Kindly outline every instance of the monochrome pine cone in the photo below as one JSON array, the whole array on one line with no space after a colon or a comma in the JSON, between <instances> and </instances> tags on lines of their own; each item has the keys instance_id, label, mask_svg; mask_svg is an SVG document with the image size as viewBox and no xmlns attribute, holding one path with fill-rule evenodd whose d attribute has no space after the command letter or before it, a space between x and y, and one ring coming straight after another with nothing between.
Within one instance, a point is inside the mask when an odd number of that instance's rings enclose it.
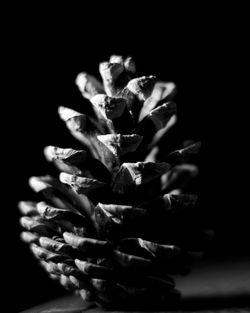
<instances>
[{"instance_id":1,"label":"monochrome pine cone","mask_svg":"<svg viewBox=\"0 0 250 313\"><path fill-rule=\"evenodd\" d=\"M29 183L32 189L43 197L43 202L23 201L18 204L22 214L21 225L26 229L21 235L22 239L29 244L34 255L52 278L58 280L66 288L78 292L85 301L89 301L105 307L127 307L161 305L176 302L181 294L175 289L174 274L186 275L190 270L190 265L203 249L208 239L208 233L193 217L191 212L195 207L198 196L191 194L182 194L182 190L191 178L197 175L197 167L189 161L199 151L200 143L192 143L165 155L160 152L159 144L168 130L176 123L176 105L172 100L175 93L175 83L158 82L154 76L135 77L135 63L131 57L111 56L110 61L101 63L99 68L103 83L87 73L80 73L75 81L82 95L92 103L93 112L86 115L65 107L59 107L59 115L73 136L83 144L83 150L47 146L44 151L47 160L54 163L60 171L59 180L50 176L30 178Z\"/></svg>"}]
</instances>

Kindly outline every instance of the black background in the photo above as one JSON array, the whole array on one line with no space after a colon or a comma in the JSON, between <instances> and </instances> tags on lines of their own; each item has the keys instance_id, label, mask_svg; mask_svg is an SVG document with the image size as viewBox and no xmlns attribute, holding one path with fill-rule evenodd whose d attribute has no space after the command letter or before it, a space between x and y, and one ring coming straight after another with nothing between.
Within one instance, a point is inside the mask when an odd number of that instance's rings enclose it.
<instances>
[{"instance_id":1,"label":"black background","mask_svg":"<svg viewBox=\"0 0 250 313\"><path fill-rule=\"evenodd\" d=\"M86 11L77 24L69 21L67 16L51 27L45 17L41 19L39 25L32 19L26 27L23 21L16 23L14 29L8 33L5 47L6 55L2 60L7 67L7 72L4 78L8 97L2 102L2 154L4 158L2 162L4 188L2 194L3 250L1 256L6 261L7 292L13 299L18 310L26 308L64 293L57 283L51 282L33 258L27 247L19 239L20 228L17 204L19 200L32 199L33 195L26 182L30 176L57 172L45 162L43 155L43 147L47 145L70 146L79 146L70 136L57 115L57 106L64 105L80 110L85 103L74 83L76 75L82 70L98 75L98 63L107 59L112 54L132 55L136 61L139 75L155 74L159 79L174 81L178 89L178 94L175 99L179 110L179 121L182 125L183 138L202 139L200 192L202 199L204 214L216 232L216 238L207 254L211 258L225 255L228 257L250 255L249 243L248 208L243 199L245 193L244 180L238 176L245 172L244 153L240 135L236 131L240 117L238 105L230 107L228 97L234 88L238 77L233 75L233 58L228 62L223 47L223 36L215 40L209 27L202 28L198 20L192 28L188 22L178 29L177 25L180 21L178 14L175 23L166 23L167 16L157 24L150 19L150 15L130 25L129 17L113 20L109 18L109 22L91 18L86 21Z\"/></svg>"}]
</instances>

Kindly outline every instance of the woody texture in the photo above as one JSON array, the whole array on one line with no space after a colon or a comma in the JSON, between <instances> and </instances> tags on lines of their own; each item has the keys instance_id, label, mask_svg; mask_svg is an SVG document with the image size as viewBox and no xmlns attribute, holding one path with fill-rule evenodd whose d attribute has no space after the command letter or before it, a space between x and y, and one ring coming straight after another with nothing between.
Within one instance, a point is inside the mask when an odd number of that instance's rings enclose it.
<instances>
[{"instance_id":1,"label":"woody texture","mask_svg":"<svg viewBox=\"0 0 250 313\"><path fill-rule=\"evenodd\" d=\"M163 306L178 302L181 296L175 285L174 276L188 274L192 264L202 253L207 244L210 232L193 216L197 205L197 195L186 193L185 189L190 180L198 175L198 169L193 160L200 149L200 142L191 142L174 151L162 152L162 147L168 146L168 142L164 143L168 131L174 127L177 119L176 104L172 101L176 91L175 83L158 81L155 76L137 76L135 63L132 58L113 55L108 61L99 64L100 80L87 73L80 73L75 80L82 95L90 101L92 109L87 115L66 107L59 107L58 113L70 132L82 145L82 150L66 147L47 146L44 150L45 158L59 169L58 178L47 176L29 178L29 185L40 196L41 202L21 201L18 206L22 214L20 222L24 230L21 235L22 240L29 244L33 254L51 278L62 284L65 288L76 292L85 300L106 308L125 308Z\"/></svg>"}]
</instances>

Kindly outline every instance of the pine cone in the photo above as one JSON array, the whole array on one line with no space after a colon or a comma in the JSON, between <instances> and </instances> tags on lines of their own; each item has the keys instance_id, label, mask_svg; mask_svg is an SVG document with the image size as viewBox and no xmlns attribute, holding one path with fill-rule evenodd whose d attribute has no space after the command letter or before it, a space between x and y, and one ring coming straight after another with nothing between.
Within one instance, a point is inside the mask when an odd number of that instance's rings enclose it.
<instances>
[{"instance_id":1,"label":"pine cone","mask_svg":"<svg viewBox=\"0 0 250 313\"><path fill-rule=\"evenodd\" d=\"M86 115L64 107L59 107L59 114L73 136L83 144L83 150L66 149L52 146L46 147L44 151L48 161L53 162L60 171L59 180L50 176L32 177L29 182L32 189L43 197L43 202L22 201L18 204L22 213L21 224L26 230L20 235L24 241L30 244L31 250L52 279L58 280L65 288L78 291L84 300L94 302L105 307L130 307L168 304L177 301L181 295L176 289L172 275L178 274L185 275L190 271L190 265L203 249L208 239L208 233L194 219L192 213L195 208L197 196L192 194L182 194L186 184L191 178L197 175L197 167L189 162L199 149L201 143L193 143L165 155L161 153L159 147L167 131L176 123L176 104L171 100L176 91L173 83L157 82L154 76L135 77L135 64L131 57L112 56L108 62L101 63L99 68L103 84L91 75L84 73L78 75L76 82L82 95L91 101L93 111Z\"/></svg>"}]
</instances>

